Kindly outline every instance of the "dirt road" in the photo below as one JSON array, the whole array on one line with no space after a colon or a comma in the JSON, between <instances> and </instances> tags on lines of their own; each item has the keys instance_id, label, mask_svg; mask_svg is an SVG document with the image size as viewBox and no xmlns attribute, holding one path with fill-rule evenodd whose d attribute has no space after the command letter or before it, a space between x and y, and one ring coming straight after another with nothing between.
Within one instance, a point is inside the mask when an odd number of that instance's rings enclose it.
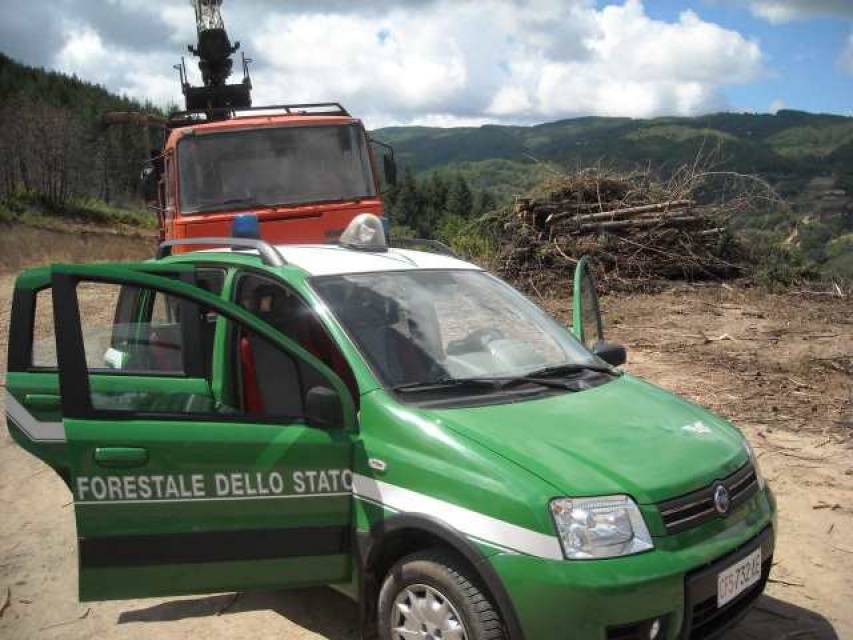
<instances>
[{"instance_id":1,"label":"dirt road","mask_svg":"<svg viewBox=\"0 0 853 640\"><path fill-rule=\"evenodd\" d=\"M629 370L694 399L736 421L753 442L779 504L779 537L771 585L750 615L729 637L735 639L853 639L853 404L853 309L849 300L762 295L720 287L676 290L660 294L605 299L606 320L614 327L609 337L629 345ZM355 605L329 589L170 599L81 604L76 601L75 528L70 492L52 472L14 445L3 429L0 442L0 638L253 638L350 640L357 638ZM4 372L11 277L0 277L0 364ZM550 300L548 305L559 315L567 318L567 304Z\"/></svg>"}]
</instances>

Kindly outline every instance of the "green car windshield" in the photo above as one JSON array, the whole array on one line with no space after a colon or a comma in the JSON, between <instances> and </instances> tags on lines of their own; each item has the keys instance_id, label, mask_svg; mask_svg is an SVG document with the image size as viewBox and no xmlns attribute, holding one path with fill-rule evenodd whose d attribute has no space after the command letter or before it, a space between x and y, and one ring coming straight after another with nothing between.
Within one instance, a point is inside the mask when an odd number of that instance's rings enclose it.
<instances>
[{"instance_id":1,"label":"green car windshield","mask_svg":"<svg viewBox=\"0 0 853 640\"><path fill-rule=\"evenodd\" d=\"M419 270L316 277L311 283L341 323L384 384L391 388L461 379L515 377L566 365L601 367L606 365L581 345L569 331L511 287L484 272L469 270Z\"/></svg>"}]
</instances>

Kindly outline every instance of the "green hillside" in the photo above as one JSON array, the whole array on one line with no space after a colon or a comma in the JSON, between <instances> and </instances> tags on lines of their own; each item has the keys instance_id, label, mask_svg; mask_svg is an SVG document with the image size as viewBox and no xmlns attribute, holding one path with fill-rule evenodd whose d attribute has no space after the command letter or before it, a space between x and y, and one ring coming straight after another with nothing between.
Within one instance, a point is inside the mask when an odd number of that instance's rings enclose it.
<instances>
[{"instance_id":1,"label":"green hillside","mask_svg":"<svg viewBox=\"0 0 853 640\"><path fill-rule=\"evenodd\" d=\"M791 274L819 273L828 278L853 279L853 118L785 110L774 115L721 113L692 118L670 117L646 120L598 117L577 118L527 127L493 125L447 129L423 127L389 127L372 132L375 137L394 146L400 163L426 184L436 176L461 175L476 192L491 193L498 203L507 203L514 195L525 194L549 175L594 166L617 170L649 169L663 180L682 166L692 164L700 157L705 170L754 175L770 183L789 205L759 202L755 214L735 221L735 227L748 236L751 246L767 247L768 254L784 253L783 280ZM711 182L703 195L710 201L722 195ZM402 220L419 219L421 212L407 213L411 207L402 207ZM399 208L392 198L392 214Z\"/></svg>"},{"instance_id":2,"label":"green hillside","mask_svg":"<svg viewBox=\"0 0 853 640\"><path fill-rule=\"evenodd\" d=\"M459 167L481 186L502 192L526 184L538 171L536 164L551 163L559 167L588 166L603 163L613 167L630 169L642 165L650 165L663 174L683 164L692 162L699 152L719 148L720 166L727 170L760 175L778 186L785 195L796 196L814 177L833 176L842 184L853 183L853 165L848 161L853 137L853 118L783 110L774 115L721 113L691 118L672 117L643 120L620 118L584 117L527 127L491 125L448 129L420 127L391 127L374 131L376 137L395 146L400 161L418 173L442 167Z\"/></svg>"}]
</instances>

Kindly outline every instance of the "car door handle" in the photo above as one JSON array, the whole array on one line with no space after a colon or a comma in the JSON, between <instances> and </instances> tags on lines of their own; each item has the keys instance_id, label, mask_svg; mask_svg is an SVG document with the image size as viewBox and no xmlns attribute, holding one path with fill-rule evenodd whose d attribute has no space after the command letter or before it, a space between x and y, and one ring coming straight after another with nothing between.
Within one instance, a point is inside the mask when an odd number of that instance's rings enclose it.
<instances>
[{"instance_id":1,"label":"car door handle","mask_svg":"<svg viewBox=\"0 0 853 640\"><path fill-rule=\"evenodd\" d=\"M51 394L26 394L24 400L24 404L31 409L46 411L59 410L61 406L61 398L59 395Z\"/></svg>"},{"instance_id":2,"label":"car door handle","mask_svg":"<svg viewBox=\"0 0 853 640\"><path fill-rule=\"evenodd\" d=\"M130 447L100 447L95 449L94 458L96 463L101 466L108 467L125 467L123 468L135 467L144 465L148 460L148 453L146 449Z\"/></svg>"}]
</instances>

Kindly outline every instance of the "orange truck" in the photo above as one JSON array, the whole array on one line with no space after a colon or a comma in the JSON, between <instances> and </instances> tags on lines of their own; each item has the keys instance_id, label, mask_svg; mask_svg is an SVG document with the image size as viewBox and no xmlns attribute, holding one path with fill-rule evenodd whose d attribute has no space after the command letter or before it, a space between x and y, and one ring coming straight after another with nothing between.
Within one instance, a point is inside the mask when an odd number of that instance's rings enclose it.
<instances>
[{"instance_id":1,"label":"orange truck","mask_svg":"<svg viewBox=\"0 0 853 640\"><path fill-rule=\"evenodd\" d=\"M159 217L161 240L229 236L234 218L246 214L257 216L261 237L269 243L334 243L351 220L361 212L384 216L382 189L396 182L396 170L391 147L370 139L361 121L351 116L338 102L224 109L222 114L210 109L174 113L167 122L163 149L154 158L144 178L143 191Z\"/></svg>"}]
</instances>

